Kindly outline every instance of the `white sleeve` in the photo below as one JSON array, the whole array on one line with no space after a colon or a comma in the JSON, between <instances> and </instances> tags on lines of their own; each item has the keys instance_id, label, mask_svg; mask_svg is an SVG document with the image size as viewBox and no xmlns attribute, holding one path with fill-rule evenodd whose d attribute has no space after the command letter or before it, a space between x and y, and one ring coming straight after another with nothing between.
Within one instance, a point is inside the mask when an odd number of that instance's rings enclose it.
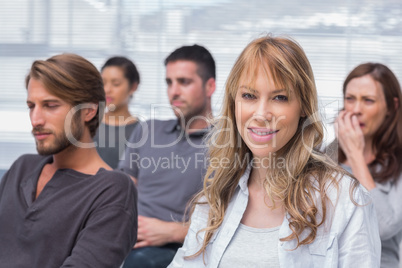
<instances>
[{"instance_id":1,"label":"white sleeve","mask_svg":"<svg viewBox=\"0 0 402 268\"><path fill-rule=\"evenodd\" d=\"M196 253L201 248L205 232L198 232L206 227L208 216L208 205L197 205L191 217L191 223L188 232L186 236L182 247L178 249L174 258L168 267L169 268L177 268L184 267L188 268L193 267L206 267L204 262L202 253L196 257L190 258L185 258Z\"/></svg>"}]
</instances>

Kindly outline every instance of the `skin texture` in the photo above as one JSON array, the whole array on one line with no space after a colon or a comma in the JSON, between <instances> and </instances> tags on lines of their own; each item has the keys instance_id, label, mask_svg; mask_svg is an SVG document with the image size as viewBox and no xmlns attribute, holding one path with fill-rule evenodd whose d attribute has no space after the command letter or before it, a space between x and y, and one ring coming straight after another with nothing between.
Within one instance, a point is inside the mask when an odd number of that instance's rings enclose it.
<instances>
[{"instance_id":1,"label":"skin texture","mask_svg":"<svg viewBox=\"0 0 402 268\"><path fill-rule=\"evenodd\" d=\"M270 73L266 74L260 67L255 84L251 87L243 80L240 81L240 87L236 95L235 102L235 112L237 128L243 140L251 151L254 159L259 159L253 167L248 183L249 197L249 201L241 222L248 226L256 228L271 228L280 225L283 221L285 210L282 204L279 200L275 200L275 206L270 198L268 198L263 182L265 178L270 171L270 161L272 155L286 145L296 132L298 127L298 123L302 115L300 103L292 92L292 90L290 96L284 88L278 88L275 84ZM253 130L261 133L253 133Z\"/></svg>"},{"instance_id":2,"label":"skin texture","mask_svg":"<svg viewBox=\"0 0 402 268\"><path fill-rule=\"evenodd\" d=\"M340 112L335 124L335 128L339 143L347 158L345 164L352 168L353 173L363 186L370 190L376 187L367 165L375 159L375 152L372 151L372 139L374 135L387 115L388 111L386 104L382 86L369 75L351 79L346 88L344 104L345 110Z\"/></svg>"}]
</instances>

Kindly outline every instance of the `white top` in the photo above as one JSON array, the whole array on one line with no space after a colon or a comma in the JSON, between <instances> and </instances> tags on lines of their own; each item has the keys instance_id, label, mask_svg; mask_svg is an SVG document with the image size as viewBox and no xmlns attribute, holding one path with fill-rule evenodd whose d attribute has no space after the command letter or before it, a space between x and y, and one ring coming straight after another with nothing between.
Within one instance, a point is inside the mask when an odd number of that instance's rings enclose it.
<instances>
[{"instance_id":1,"label":"white top","mask_svg":"<svg viewBox=\"0 0 402 268\"><path fill-rule=\"evenodd\" d=\"M353 200L361 205L355 205L350 198L350 189L352 180L348 175L338 179L339 183L339 192L332 184L327 189L327 195L333 205L327 204L327 217L324 223L318 228L316 239L311 244L301 246L295 249L297 244L295 240L277 243L280 267L304 268L309 267L331 268L344 267L380 267L381 244L379 235L377 218L370 195L362 185L358 186L353 193ZM247 184L251 169L250 165L240 179L234 195L229 204L222 224L214 234L206 248L205 255L201 254L195 258L184 258L197 252L201 247L206 232L198 232L207 226L209 207L205 205L198 205L191 217L191 224L183 245L177 252L169 268L179 267L194 268L204 267L215 268L219 266L225 251L232 240L246 209L249 195ZM279 238L284 238L291 234L289 226L289 215L286 215L279 231ZM316 204L320 212L320 195L316 192ZM301 233L301 239L305 238L308 232Z\"/></svg>"},{"instance_id":2,"label":"white top","mask_svg":"<svg viewBox=\"0 0 402 268\"><path fill-rule=\"evenodd\" d=\"M279 227L259 229L261 228L255 228L240 224L222 257L219 268L248 267L262 267L279 268L278 245L279 237Z\"/></svg>"}]
</instances>

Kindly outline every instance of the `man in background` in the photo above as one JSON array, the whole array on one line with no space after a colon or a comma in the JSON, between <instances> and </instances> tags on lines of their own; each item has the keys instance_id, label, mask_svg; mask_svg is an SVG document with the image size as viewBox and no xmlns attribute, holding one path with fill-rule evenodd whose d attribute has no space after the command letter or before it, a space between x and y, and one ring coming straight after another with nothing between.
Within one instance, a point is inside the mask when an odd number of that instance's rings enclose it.
<instances>
[{"instance_id":1,"label":"man in background","mask_svg":"<svg viewBox=\"0 0 402 268\"><path fill-rule=\"evenodd\" d=\"M169 100L177 119L167 121L151 120L138 125L134 130L128 144L124 159L120 161L118 169L128 173L136 183L138 191L138 240L125 262L124 268L140 267L145 268L167 267L183 242L188 229L183 223L186 206L193 196L202 189L206 165L203 138L209 127L208 120L212 117L211 98L215 90L215 62L209 51L203 47L198 45L179 47L165 59L167 91Z\"/></svg>"}]
</instances>

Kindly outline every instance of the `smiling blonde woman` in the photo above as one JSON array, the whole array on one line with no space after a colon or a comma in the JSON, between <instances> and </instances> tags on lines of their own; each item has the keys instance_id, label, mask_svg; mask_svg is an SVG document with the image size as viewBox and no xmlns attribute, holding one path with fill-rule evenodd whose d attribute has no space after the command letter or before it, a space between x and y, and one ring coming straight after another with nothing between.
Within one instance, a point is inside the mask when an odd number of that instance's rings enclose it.
<instances>
[{"instance_id":1,"label":"smiling blonde woman","mask_svg":"<svg viewBox=\"0 0 402 268\"><path fill-rule=\"evenodd\" d=\"M203 191L195 198L191 213L191 223L183 247L179 249L170 267L354 267L378 267L380 262L380 246L377 222L372 220L377 218L368 192L354 179L350 177L337 165L316 149L322 141L323 128L318 115L317 94L312 69L302 48L290 38L264 36L251 42L239 56L227 80L222 115L217 121L209 140L210 165L205 179Z\"/></svg>"}]
</instances>

